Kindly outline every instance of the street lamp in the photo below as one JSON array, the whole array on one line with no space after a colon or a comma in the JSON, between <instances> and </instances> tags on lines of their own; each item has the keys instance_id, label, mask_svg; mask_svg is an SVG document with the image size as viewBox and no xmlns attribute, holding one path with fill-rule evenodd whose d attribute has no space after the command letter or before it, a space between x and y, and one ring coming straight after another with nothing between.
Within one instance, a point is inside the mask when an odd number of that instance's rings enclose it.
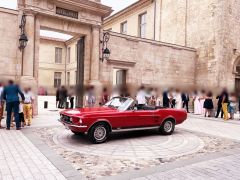
<instances>
[{"instance_id":1,"label":"street lamp","mask_svg":"<svg viewBox=\"0 0 240 180\"><path fill-rule=\"evenodd\" d=\"M110 51L107 46L107 44L110 38L110 36L109 32L105 32L104 34L103 32L103 40L101 41L102 45L102 57L99 59L103 62L105 60L109 60L111 52Z\"/></svg>"},{"instance_id":2,"label":"street lamp","mask_svg":"<svg viewBox=\"0 0 240 180\"><path fill-rule=\"evenodd\" d=\"M19 48L21 52L27 45L28 39L25 33L26 16L24 13L22 16L21 23L19 27L21 30L21 32L19 40Z\"/></svg>"}]
</instances>

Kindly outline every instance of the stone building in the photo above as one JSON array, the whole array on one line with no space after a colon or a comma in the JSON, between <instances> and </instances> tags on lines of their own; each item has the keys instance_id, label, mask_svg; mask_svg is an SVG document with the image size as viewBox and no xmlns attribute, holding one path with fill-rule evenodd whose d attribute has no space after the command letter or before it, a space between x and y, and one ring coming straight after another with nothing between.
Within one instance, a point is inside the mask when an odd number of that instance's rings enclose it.
<instances>
[{"instance_id":1,"label":"stone building","mask_svg":"<svg viewBox=\"0 0 240 180\"><path fill-rule=\"evenodd\" d=\"M76 79L77 71L77 42L78 38L74 37L68 40L59 39L46 37L40 37L39 55L39 59L38 80L39 91L43 89L49 95L55 94L56 88L62 85L71 86L76 86L77 77Z\"/></svg>"},{"instance_id":2,"label":"stone building","mask_svg":"<svg viewBox=\"0 0 240 180\"><path fill-rule=\"evenodd\" d=\"M104 29L123 34L140 37L153 40L195 48L196 49L195 84L200 87L221 87L226 86L231 88L240 87L240 72L239 68L240 64L239 55L240 55L239 32L240 30L239 13L240 2L235 0L222 0L224 1L208 0L140 0L135 3L115 14L105 19L104 24Z\"/></svg>"},{"instance_id":3,"label":"stone building","mask_svg":"<svg viewBox=\"0 0 240 180\"><path fill-rule=\"evenodd\" d=\"M50 92L54 92L57 85L71 85L75 83L82 86L88 84L109 86L119 84L128 84L138 86L142 84L166 86L173 86L177 85L207 87L211 88L227 86L233 88L240 85L240 47L238 34L240 30L239 19L239 11L240 3L233 0L218 1L214 0L140 0L119 12L109 17L112 11L110 7L105 6L98 0L71 0L67 1L57 0L18 0L18 10L0 8L0 21L3 26L0 27L1 40L0 45L0 75L3 80L11 78L32 86L35 92L41 86L49 88ZM58 39L40 37L40 30L49 30L72 35L72 39L65 41ZM101 61L103 44L102 43L103 35L107 30L110 31L110 39L107 45L111 52L110 59ZM19 37L21 33L19 26L24 16L26 19L24 29L29 41L23 51L19 51Z\"/></svg>"}]
</instances>

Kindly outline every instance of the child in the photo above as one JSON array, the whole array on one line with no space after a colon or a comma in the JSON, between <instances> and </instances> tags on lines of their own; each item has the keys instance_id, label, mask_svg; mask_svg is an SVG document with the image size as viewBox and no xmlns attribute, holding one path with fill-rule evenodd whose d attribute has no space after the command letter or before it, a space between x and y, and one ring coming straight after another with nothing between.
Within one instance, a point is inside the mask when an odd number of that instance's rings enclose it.
<instances>
[{"instance_id":1,"label":"child","mask_svg":"<svg viewBox=\"0 0 240 180\"><path fill-rule=\"evenodd\" d=\"M21 101L19 105L19 121L21 125L21 127L24 127L25 122L24 119L23 106L23 102Z\"/></svg>"}]
</instances>

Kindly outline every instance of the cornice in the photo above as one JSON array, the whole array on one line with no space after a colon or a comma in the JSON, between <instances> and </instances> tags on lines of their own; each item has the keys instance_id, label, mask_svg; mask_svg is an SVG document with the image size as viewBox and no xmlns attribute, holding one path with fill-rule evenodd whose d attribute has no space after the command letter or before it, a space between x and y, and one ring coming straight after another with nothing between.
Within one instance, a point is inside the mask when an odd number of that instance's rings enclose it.
<instances>
[{"instance_id":1,"label":"cornice","mask_svg":"<svg viewBox=\"0 0 240 180\"><path fill-rule=\"evenodd\" d=\"M81 9L86 9L102 16L103 18L109 16L112 12L113 11L111 7L104 5L100 3L88 0L80 0L82 1L76 0L55 0L55 3L58 4L58 3L71 5L75 7L75 8L79 7Z\"/></svg>"},{"instance_id":2,"label":"cornice","mask_svg":"<svg viewBox=\"0 0 240 180\"><path fill-rule=\"evenodd\" d=\"M103 23L104 26L109 24L116 20L117 19L122 18L120 17L126 16L130 14L134 11L138 10L145 7L149 5L154 1L152 0L140 0L136 2L122 10L111 16L106 18Z\"/></svg>"}]
</instances>

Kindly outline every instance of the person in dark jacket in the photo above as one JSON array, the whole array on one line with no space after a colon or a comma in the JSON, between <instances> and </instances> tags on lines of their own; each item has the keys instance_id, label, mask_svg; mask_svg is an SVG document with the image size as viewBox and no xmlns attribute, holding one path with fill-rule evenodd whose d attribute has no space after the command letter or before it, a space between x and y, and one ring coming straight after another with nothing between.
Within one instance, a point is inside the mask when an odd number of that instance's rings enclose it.
<instances>
[{"instance_id":1,"label":"person in dark jacket","mask_svg":"<svg viewBox=\"0 0 240 180\"><path fill-rule=\"evenodd\" d=\"M223 114L222 105L222 95L219 95L215 98L218 100L217 107L217 112L215 118L218 118L221 111L221 118L223 118Z\"/></svg>"},{"instance_id":2,"label":"person in dark jacket","mask_svg":"<svg viewBox=\"0 0 240 180\"><path fill-rule=\"evenodd\" d=\"M189 103L190 99L188 93L182 93L182 96L183 108L187 107L186 108L188 114L189 112Z\"/></svg>"},{"instance_id":3,"label":"person in dark jacket","mask_svg":"<svg viewBox=\"0 0 240 180\"><path fill-rule=\"evenodd\" d=\"M163 92L163 107L168 108L169 108L169 105L170 101L168 95L168 91L164 91L166 92Z\"/></svg>"},{"instance_id":4,"label":"person in dark jacket","mask_svg":"<svg viewBox=\"0 0 240 180\"><path fill-rule=\"evenodd\" d=\"M7 130L10 130L11 118L12 113L13 111L16 125L16 129L18 130L22 129L20 128L19 115L19 102L20 104L19 98L19 94L24 102L25 98L24 95L22 92L19 88L19 86L15 84L14 83L12 80L9 80L8 85L4 88L3 93L3 98L6 102L7 120Z\"/></svg>"}]
</instances>

